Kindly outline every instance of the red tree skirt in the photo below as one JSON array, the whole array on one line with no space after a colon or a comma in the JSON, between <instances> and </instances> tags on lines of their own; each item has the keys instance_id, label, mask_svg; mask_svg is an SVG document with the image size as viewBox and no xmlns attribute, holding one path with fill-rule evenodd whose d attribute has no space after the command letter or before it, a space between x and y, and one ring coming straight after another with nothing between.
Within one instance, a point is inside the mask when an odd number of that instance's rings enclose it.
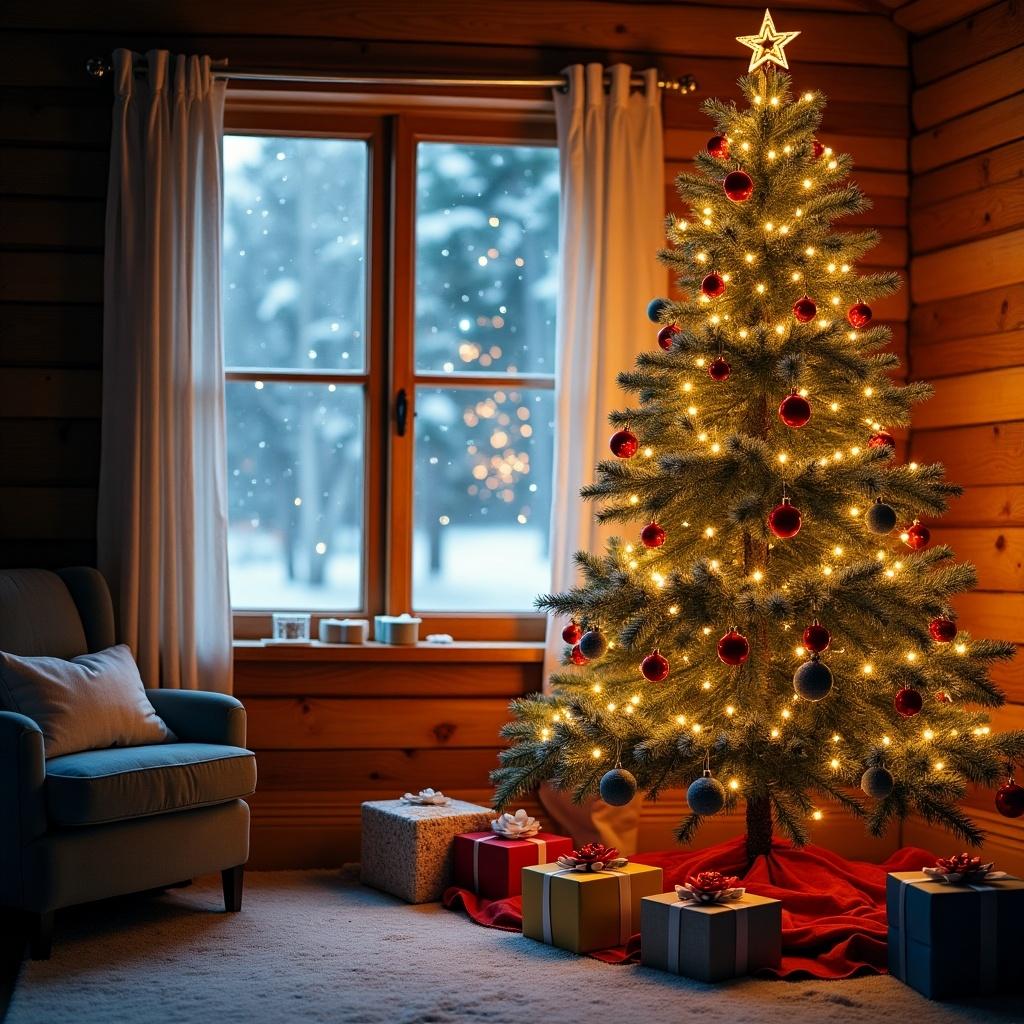
<instances>
[{"instance_id":1,"label":"red tree skirt","mask_svg":"<svg viewBox=\"0 0 1024 1024\"><path fill-rule=\"evenodd\" d=\"M885 887L887 872L912 871L935 862L935 856L912 846L894 852L883 864L851 861L818 846L795 848L787 841L775 840L770 855L759 857L748 871L743 835L701 851L669 851L634 855L631 861L663 868L666 892L700 870L715 870L740 876L750 893L782 900L782 966L777 970L763 971L763 975L784 978L806 977L836 979L871 973L887 972ZM464 909L477 924L512 931L522 930L521 897L486 901L469 891L454 886L444 894L444 906ZM607 963L638 963L641 937L635 934L626 945L589 954Z\"/></svg>"}]
</instances>

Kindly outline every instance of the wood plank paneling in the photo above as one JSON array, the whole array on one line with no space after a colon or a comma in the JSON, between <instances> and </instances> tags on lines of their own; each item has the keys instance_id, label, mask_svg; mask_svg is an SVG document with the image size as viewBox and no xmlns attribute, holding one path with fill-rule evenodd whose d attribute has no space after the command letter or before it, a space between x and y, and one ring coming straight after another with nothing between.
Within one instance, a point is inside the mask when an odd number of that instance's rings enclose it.
<instances>
[{"instance_id":1,"label":"wood plank paneling","mask_svg":"<svg viewBox=\"0 0 1024 1024\"><path fill-rule=\"evenodd\" d=\"M915 257L911 261L910 270L913 300L919 304L971 294L979 291L1019 284L1021 275L1020 254L1024 245L1024 228Z\"/></svg>"},{"instance_id":2,"label":"wood plank paneling","mask_svg":"<svg viewBox=\"0 0 1024 1024\"><path fill-rule=\"evenodd\" d=\"M1024 190L1019 181L1011 180L974 192L943 201L937 209L931 206L916 210L912 219L913 243L915 253L922 253L1024 226Z\"/></svg>"},{"instance_id":3,"label":"wood plank paneling","mask_svg":"<svg viewBox=\"0 0 1024 1024\"><path fill-rule=\"evenodd\" d=\"M250 698L246 703L249 725L249 742L256 749L417 749L447 747L497 747L500 729L509 719L508 701L503 699L427 698L366 698L342 699L297 697L293 698Z\"/></svg>"},{"instance_id":4,"label":"wood plank paneling","mask_svg":"<svg viewBox=\"0 0 1024 1024\"><path fill-rule=\"evenodd\" d=\"M926 172L980 152L1019 140L1024 132L1024 92L990 105L951 121L941 123L914 137L911 144L912 169L916 172Z\"/></svg>"},{"instance_id":5,"label":"wood plank paneling","mask_svg":"<svg viewBox=\"0 0 1024 1024\"><path fill-rule=\"evenodd\" d=\"M994 185L1012 181L1020 182L1024 175L1024 142L1019 141L996 148L925 174L915 175L911 203L912 209L936 205L945 200Z\"/></svg>"},{"instance_id":6,"label":"wood plank paneling","mask_svg":"<svg viewBox=\"0 0 1024 1024\"><path fill-rule=\"evenodd\" d=\"M983 372L945 378L934 381L935 397L915 410L914 425L922 429L1024 419L1024 366L1013 366L1003 370Z\"/></svg>"},{"instance_id":7,"label":"wood plank paneling","mask_svg":"<svg viewBox=\"0 0 1024 1024\"><path fill-rule=\"evenodd\" d=\"M915 126L920 131L973 110L985 107L1018 91L1024 78L1024 51L1016 48L915 91L912 106Z\"/></svg>"},{"instance_id":8,"label":"wood plank paneling","mask_svg":"<svg viewBox=\"0 0 1024 1024\"><path fill-rule=\"evenodd\" d=\"M1024 423L1016 422L964 428L921 431L916 427L911 431L911 453L913 458L922 463L943 462L950 478L966 485L980 484L997 485L1006 482L1013 484L1024 483Z\"/></svg>"},{"instance_id":9,"label":"wood plank paneling","mask_svg":"<svg viewBox=\"0 0 1024 1024\"><path fill-rule=\"evenodd\" d=\"M913 75L916 85L921 86L979 63L996 55L1024 45L1024 19L1020 15L1019 0L1004 0L942 30L912 43L911 51Z\"/></svg>"}]
</instances>

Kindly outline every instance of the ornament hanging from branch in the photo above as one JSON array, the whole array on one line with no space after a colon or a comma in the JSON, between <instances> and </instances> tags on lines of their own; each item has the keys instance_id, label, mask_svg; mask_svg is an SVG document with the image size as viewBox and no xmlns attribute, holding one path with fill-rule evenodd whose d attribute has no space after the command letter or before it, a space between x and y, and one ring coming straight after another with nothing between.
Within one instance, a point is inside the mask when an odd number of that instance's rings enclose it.
<instances>
[{"instance_id":1,"label":"ornament hanging from branch","mask_svg":"<svg viewBox=\"0 0 1024 1024\"><path fill-rule=\"evenodd\" d=\"M583 629L574 621L572 621L564 627L561 634L564 642L570 645L574 645L578 643L583 634Z\"/></svg>"},{"instance_id":2,"label":"ornament hanging from branch","mask_svg":"<svg viewBox=\"0 0 1024 1024\"><path fill-rule=\"evenodd\" d=\"M659 331L657 337L658 345L664 350L668 352L671 348L674 340L679 331L678 325L673 324L662 327Z\"/></svg>"},{"instance_id":3,"label":"ornament hanging from branch","mask_svg":"<svg viewBox=\"0 0 1024 1024\"><path fill-rule=\"evenodd\" d=\"M731 366L724 356L718 355L710 364L708 368L709 376L715 381L720 383L728 380L731 374Z\"/></svg>"}]
</instances>

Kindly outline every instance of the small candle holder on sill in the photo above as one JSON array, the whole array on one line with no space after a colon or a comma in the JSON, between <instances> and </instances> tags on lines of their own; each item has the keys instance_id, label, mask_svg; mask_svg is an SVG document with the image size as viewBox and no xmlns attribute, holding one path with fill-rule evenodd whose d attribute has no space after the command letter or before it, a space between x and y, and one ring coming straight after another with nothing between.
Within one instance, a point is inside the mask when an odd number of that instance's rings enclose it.
<instances>
[{"instance_id":1,"label":"small candle holder on sill","mask_svg":"<svg viewBox=\"0 0 1024 1024\"><path fill-rule=\"evenodd\" d=\"M300 612L274 612L272 616L272 636L264 640L264 644L280 644L309 645L311 641L310 632L311 614Z\"/></svg>"}]
</instances>

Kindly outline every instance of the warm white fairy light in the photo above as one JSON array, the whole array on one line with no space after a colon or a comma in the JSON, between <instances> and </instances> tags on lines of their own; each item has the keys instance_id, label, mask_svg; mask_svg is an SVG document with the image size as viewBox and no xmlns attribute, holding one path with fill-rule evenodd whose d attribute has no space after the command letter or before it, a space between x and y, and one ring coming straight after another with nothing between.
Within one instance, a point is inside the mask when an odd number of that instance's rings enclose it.
<instances>
[{"instance_id":1,"label":"warm white fairy light","mask_svg":"<svg viewBox=\"0 0 1024 1024\"><path fill-rule=\"evenodd\" d=\"M764 294L766 287L763 283L758 283L755 289L758 294Z\"/></svg>"},{"instance_id":2,"label":"warm white fairy light","mask_svg":"<svg viewBox=\"0 0 1024 1024\"><path fill-rule=\"evenodd\" d=\"M693 723L691 727L692 732L696 734L700 733L702 730L702 726L698 723Z\"/></svg>"},{"instance_id":3,"label":"warm white fairy light","mask_svg":"<svg viewBox=\"0 0 1024 1024\"><path fill-rule=\"evenodd\" d=\"M591 756L595 759L600 759L603 755L601 748L594 747L591 752Z\"/></svg>"},{"instance_id":4,"label":"warm white fairy light","mask_svg":"<svg viewBox=\"0 0 1024 1024\"><path fill-rule=\"evenodd\" d=\"M780 734L780 730L777 728L772 728L770 731L771 738L775 739L779 738Z\"/></svg>"},{"instance_id":5,"label":"warm white fairy light","mask_svg":"<svg viewBox=\"0 0 1024 1024\"><path fill-rule=\"evenodd\" d=\"M868 398L872 397L874 393L874 389L870 386L866 386L863 391L864 396Z\"/></svg>"},{"instance_id":6,"label":"warm white fairy light","mask_svg":"<svg viewBox=\"0 0 1024 1024\"><path fill-rule=\"evenodd\" d=\"M677 615L679 611L679 607L676 605L671 605L668 609L668 613L673 616Z\"/></svg>"},{"instance_id":7,"label":"warm white fairy light","mask_svg":"<svg viewBox=\"0 0 1024 1024\"><path fill-rule=\"evenodd\" d=\"M812 814L812 819L816 821L821 821L823 818L823 812L820 810L814 810Z\"/></svg>"},{"instance_id":8,"label":"warm white fairy light","mask_svg":"<svg viewBox=\"0 0 1024 1024\"><path fill-rule=\"evenodd\" d=\"M788 454L785 452L779 452L777 456L778 463L785 464L788 460Z\"/></svg>"},{"instance_id":9,"label":"warm white fairy light","mask_svg":"<svg viewBox=\"0 0 1024 1024\"><path fill-rule=\"evenodd\" d=\"M856 518L860 516L861 510L856 506L851 506L849 510L850 516Z\"/></svg>"},{"instance_id":10,"label":"warm white fairy light","mask_svg":"<svg viewBox=\"0 0 1024 1024\"><path fill-rule=\"evenodd\" d=\"M731 705L727 705L724 710L727 716L732 717L735 713L735 707Z\"/></svg>"},{"instance_id":11,"label":"warm white fairy light","mask_svg":"<svg viewBox=\"0 0 1024 1024\"><path fill-rule=\"evenodd\" d=\"M940 772L945 769L945 764L942 760L934 762L933 769Z\"/></svg>"},{"instance_id":12,"label":"warm white fairy light","mask_svg":"<svg viewBox=\"0 0 1024 1024\"><path fill-rule=\"evenodd\" d=\"M629 502L631 505L635 505L639 503L639 495L634 494L629 497Z\"/></svg>"},{"instance_id":13,"label":"warm white fairy light","mask_svg":"<svg viewBox=\"0 0 1024 1024\"><path fill-rule=\"evenodd\" d=\"M702 689L706 691L710 690L712 685L709 680L705 680L702 684Z\"/></svg>"},{"instance_id":14,"label":"warm white fairy light","mask_svg":"<svg viewBox=\"0 0 1024 1024\"><path fill-rule=\"evenodd\" d=\"M802 279L802 274L798 271L794 271L791 275L791 281L797 282Z\"/></svg>"},{"instance_id":15,"label":"warm white fairy light","mask_svg":"<svg viewBox=\"0 0 1024 1024\"><path fill-rule=\"evenodd\" d=\"M654 455L652 447L647 447L643 450L643 454L645 458L650 458Z\"/></svg>"},{"instance_id":16,"label":"warm white fairy light","mask_svg":"<svg viewBox=\"0 0 1024 1024\"><path fill-rule=\"evenodd\" d=\"M745 329L740 329L738 335L740 339L746 339L749 332Z\"/></svg>"},{"instance_id":17,"label":"warm white fairy light","mask_svg":"<svg viewBox=\"0 0 1024 1024\"><path fill-rule=\"evenodd\" d=\"M698 262L703 263L708 260L708 254L705 252L698 252L695 257Z\"/></svg>"},{"instance_id":18,"label":"warm white fairy light","mask_svg":"<svg viewBox=\"0 0 1024 1024\"><path fill-rule=\"evenodd\" d=\"M610 702L606 705L608 712L614 712L618 705L614 702Z\"/></svg>"},{"instance_id":19,"label":"warm white fairy light","mask_svg":"<svg viewBox=\"0 0 1024 1024\"><path fill-rule=\"evenodd\" d=\"M733 778L729 780L728 786L731 791L737 791L740 787L739 779Z\"/></svg>"},{"instance_id":20,"label":"warm white fairy light","mask_svg":"<svg viewBox=\"0 0 1024 1024\"><path fill-rule=\"evenodd\" d=\"M687 720L685 715L680 714L675 717L675 722L677 725L684 726Z\"/></svg>"},{"instance_id":21,"label":"warm white fairy light","mask_svg":"<svg viewBox=\"0 0 1024 1024\"><path fill-rule=\"evenodd\" d=\"M593 693L597 694L601 693L603 688L600 683L594 683L591 688Z\"/></svg>"},{"instance_id":22,"label":"warm white fairy light","mask_svg":"<svg viewBox=\"0 0 1024 1024\"><path fill-rule=\"evenodd\" d=\"M755 583L759 583L763 580L764 576L762 570L755 570L752 574L751 578Z\"/></svg>"},{"instance_id":23,"label":"warm white fairy light","mask_svg":"<svg viewBox=\"0 0 1024 1024\"><path fill-rule=\"evenodd\" d=\"M925 741L930 741L934 739L934 732L931 728L927 728L922 732L922 736Z\"/></svg>"},{"instance_id":24,"label":"warm white fairy light","mask_svg":"<svg viewBox=\"0 0 1024 1024\"><path fill-rule=\"evenodd\" d=\"M872 663L864 663L861 670L864 675L871 675L874 671Z\"/></svg>"},{"instance_id":25,"label":"warm white fairy light","mask_svg":"<svg viewBox=\"0 0 1024 1024\"><path fill-rule=\"evenodd\" d=\"M959 643L955 645L955 649L956 653L962 655L966 653L967 649L967 645L964 643Z\"/></svg>"},{"instance_id":26,"label":"warm white fairy light","mask_svg":"<svg viewBox=\"0 0 1024 1024\"><path fill-rule=\"evenodd\" d=\"M717 442L713 442L710 446L710 451L714 454L718 454L721 450L721 445Z\"/></svg>"},{"instance_id":27,"label":"warm white fairy light","mask_svg":"<svg viewBox=\"0 0 1024 1024\"><path fill-rule=\"evenodd\" d=\"M830 762L830 767L834 770L839 770L841 763L838 758L833 758Z\"/></svg>"},{"instance_id":28,"label":"warm white fairy light","mask_svg":"<svg viewBox=\"0 0 1024 1024\"><path fill-rule=\"evenodd\" d=\"M635 706L639 705L641 701L641 694L633 694L630 698L630 703Z\"/></svg>"},{"instance_id":29,"label":"warm white fairy light","mask_svg":"<svg viewBox=\"0 0 1024 1024\"><path fill-rule=\"evenodd\" d=\"M717 571L720 567L720 561L716 559L712 559L708 562L710 567L713 571Z\"/></svg>"},{"instance_id":30,"label":"warm white fairy light","mask_svg":"<svg viewBox=\"0 0 1024 1024\"><path fill-rule=\"evenodd\" d=\"M830 411L835 412L839 411L840 404L834 401L829 404Z\"/></svg>"}]
</instances>

